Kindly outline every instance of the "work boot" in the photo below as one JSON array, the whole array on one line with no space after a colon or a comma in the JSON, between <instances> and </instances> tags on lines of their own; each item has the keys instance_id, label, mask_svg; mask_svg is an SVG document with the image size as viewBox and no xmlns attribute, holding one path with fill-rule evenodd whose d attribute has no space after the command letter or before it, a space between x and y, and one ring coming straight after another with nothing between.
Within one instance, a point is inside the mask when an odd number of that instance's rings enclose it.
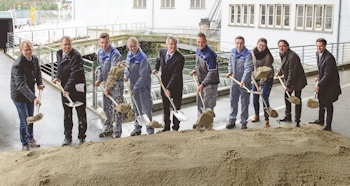
<instances>
[{"instance_id":1,"label":"work boot","mask_svg":"<svg viewBox=\"0 0 350 186\"><path fill-rule=\"evenodd\" d=\"M196 129L198 125L196 122L194 125L193 123L193 129Z\"/></svg>"},{"instance_id":2,"label":"work boot","mask_svg":"<svg viewBox=\"0 0 350 186\"><path fill-rule=\"evenodd\" d=\"M328 124L321 130L328 131L333 131L331 129L331 125L328 125Z\"/></svg>"},{"instance_id":3,"label":"work boot","mask_svg":"<svg viewBox=\"0 0 350 186\"><path fill-rule=\"evenodd\" d=\"M300 127L300 122L297 122L296 125L296 127Z\"/></svg>"},{"instance_id":4,"label":"work boot","mask_svg":"<svg viewBox=\"0 0 350 186\"><path fill-rule=\"evenodd\" d=\"M268 120L265 120L265 126L263 127L267 128L270 127L269 122Z\"/></svg>"},{"instance_id":5,"label":"work boot","mask_svg":"<svg viewBox=\"0 0 350 186\"><path fill-rule=\"evenodd\" d=\"M106 130L101 133L99 135L100 138L111 136L113 133L113 131L111 130Z\"/></svg>"},{"instance_id":6,"label":"work boot","mask_svg":"<svg viewBox=\"0 0 350 186\"><path fill-rule=\"evenodd\" d=\"M70 138L65 138L62 144L62 147L71 145L72 141L72 139Z\"/></svg>"},{"instance_id":7,"label":"work boot","mask_svg":"<svg viewBox=\"0 0 350 186\"><path fill-rule=\"evenodd\" d=\"M242 130L247 129L247 124L242 124L241 129Z\"/></svg>"},{"instance_id":8,"label":"work boot","mask_svg":"<svg viewBox=\"0 0 350 186\"><path fill-rule=\"evenodd\" d=\"M309 122L309 124L317 124L323 126L324 126L324 123L321 123L317 118L317 120Z\"/></svg>"},{"instance_id":9,"label":"work boot","mask_svg":"<svg viewBox=\"0 0 350 186\"><path fill-rule=\"evenodd\" d=\"M29 145L27 144L22 147L22 151L30 151Z\"/></svg>"},{"instance_id":10,"label":"work boot","mask_svg":"<svg viewBox=\"0 0 350 186\"><path fill-rule=\"evenodd\" d=\"M231 129L235 127L235 121L231 119L230 119L226 125L227 130L228 129Z\"/></svg>"},{"instance_id":11,"label":"work boot","mask_svg":"<svg viewBox=\"0 0 350 186\"><path fill-rule=\"evenodd\" d=\"M28 143L30 147L40 147L40 143L39 145L36 140L34 138L30 140L29 141Z\"/></svg>"},{"instance_id":12,"label":"work boot","mask_svg":"<svg viewBox=\"0 0 350 186\"><path fill-rule=\"evenodd\" d=\"M81 145L85 143L85 139L79 139L79 145Z\"/></svg>"},{"instance_id":13,"label":"work boot","mask_svg":"<svg viewBox=\"0 0 350 186\"><path fill-rule=\"evenodd\" d=\"M134 131L136 130L132 131L130 135L133 136L141 135L141 131Z\"/></svg>"},{"instance_id":14,"label":"work boot","mask_svg":"<svg viewBox=\"0 0 350 186\"><path fill-rule=\"evenodd\" d=\"M286 117L288 116L285 116L285 117L279 120L279 121L284 122L291 122L291 116Z\"/></svg>"},{"instance_id":15,"label":"work boot","mask_svg":"<svg viewBox=\"0 0 350 186\"><path fill-rule=\"evenodd\" d=\"M259 120L259 116L257 115L255 115L251 121L254 122L258 122Z\"/></svg>"},{"instance_id":16,"label":"work boot","mask_svg":"<svg viewBox=\"0 0 350 186\"><path fill-rule=\"evenodd\" d=\"M112 138L117 139L115 138L120 138L122 136L120 134L114 133L112 136Z\"/></svg>"}]
</instances>

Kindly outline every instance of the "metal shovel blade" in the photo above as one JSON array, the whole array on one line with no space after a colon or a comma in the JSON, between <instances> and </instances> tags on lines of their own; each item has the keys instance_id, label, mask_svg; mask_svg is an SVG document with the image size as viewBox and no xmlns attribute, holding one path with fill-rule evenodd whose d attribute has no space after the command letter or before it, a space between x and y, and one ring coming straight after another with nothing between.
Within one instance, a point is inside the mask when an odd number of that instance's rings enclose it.
<instances>
[{"instance_id":1,"label":"metal shovel blade","mask_svg":"<svg viewBox=\"0 0 350 186\"><path fill-rule=\"evenodd\" d=\"M141 115L137 116L137 121L140 126L147 126L150 122L150 120L146 114L142 114L144 115L139 116Z\"/></svg>"},{"instance_id":2,"label":"metal shovel blade","mask_svg":"<svg viewBox=\"0 0 350 186\"><path fill-rule=\"evenodd\" d=\"M178 110L174 111L173 112L173 113L178 120L181 121L186 121L190 119L188 118L187 117L182 111Z\"/></svg>"},{"instance_id":3,"label":"metal shovel blade","mask_svg":"<svg viewBox=\"0 0 350 186\"><path fill-rule=\"evenodd\" d=\"M72 107L78 107L82 105L83 105L83 103L78 101L70 103L65 103L67 106Z\"/></svg>"}]
</instances>

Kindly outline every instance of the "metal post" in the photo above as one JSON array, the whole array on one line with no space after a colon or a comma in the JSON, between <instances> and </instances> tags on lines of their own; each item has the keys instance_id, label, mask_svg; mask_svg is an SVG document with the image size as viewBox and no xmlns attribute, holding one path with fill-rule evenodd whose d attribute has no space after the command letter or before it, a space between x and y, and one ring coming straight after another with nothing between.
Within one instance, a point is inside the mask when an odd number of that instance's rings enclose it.
<instances>
[{"instance_id":1,"label":"metal post","mask_svg":"<svg viewBox=\"0 0 350 186\"><path fill-rule=\"evenodd\" d=\"M76 26L75 30L75 34L76 32L75 36L76 40L78 38L78 34L77 31L78 33L78 28Z\"/></svg>"},{"instance_id":2,"label":"metal post","mask_svg":"<svg viewBox=\"0 0 350 186\"><path fill-rule=\"evenodd\" d=\"M48 44L51 44L50 39L50 30L48 30Z\"/></svg>"},{"instance_id":3,"label":"metal post","mask_svg":"<svg viewBox=\"0 0 350 186\"><path fill-rule=\"evenodd\" d=\"M55 76L54 73L54 64L53 55L53 51L54 50L50 49L50 58L51 68L51 72L50 72L52 80L53 80Z\"/></svg>"},{"instance_id":4,"label":"metal post","mask_svg":"<svg viewBox=\"0 0 350 186\"><path fill-rule=\"evenodd\" d=\"M112 25L112 36L114 36L114 25Z\"/></svg>"},{"instance_id":5,"label":"metal post","mask_svg":"<svg viewBox=\"0 0 350 186\"><path fill-rule=\"evenodd\" d=\"M38 49L37 56L40 64L41 59L40 58L40 45L38 45Z\"/></svg>"},{"instance_id":6,"label":"metal post","mask_svg":"<svg viewBox=\"0 0 350 186\"><path fill-rule=\"evenodd\" d=\"M97 108L97 89L95 88L93 88L92 91L93 98L91 99L93 99L92 102L92 107ZM95 63L93 60L92 64L92 68L91 66L92 70L91 72L92 76L92 83L94 87L94 84L96 80L95 73L94 75L95 69L95 64L93 63Z\"/></svg>"},{"instance_id":7,"label":"metal post","mask_svg":"<svg viewBox=\"0 0 350 186\"><path fill-rule=\"evenodd\" d=\"M302 48L302 65L304 62L304 45Z\"/></svg>"},{"instance_id":8,"label":"metal post","mask_svg":"<svg viewBox=\"0 0 350 186\"><path fill-rule=\"evenodd\" d=\"M97 38L97 25L95 30L96 40Z\"/></svg>"},{"instance_id":9,"label":"metal post","mask_svg":"<svg viewBox=\"0 0 350 186\"><path fill-rule=\"evenodd\" d=\"M344 59L345 53L344 55L345 49L345 43L343 43L342 52L342 64L344 64ZM338 64L338 59L337 62Z\"/></svg>"},{"instance_id":10,"label":"metal post","mask_svg":"<svg viewBox=\"0 0 350 186\"><path fill-rule=\"evenodd\" d=\"M34 40L34 36L33 31L31 31L32 35L31 43L32 42L33 44Z\"/></svg>"}]
</instances>

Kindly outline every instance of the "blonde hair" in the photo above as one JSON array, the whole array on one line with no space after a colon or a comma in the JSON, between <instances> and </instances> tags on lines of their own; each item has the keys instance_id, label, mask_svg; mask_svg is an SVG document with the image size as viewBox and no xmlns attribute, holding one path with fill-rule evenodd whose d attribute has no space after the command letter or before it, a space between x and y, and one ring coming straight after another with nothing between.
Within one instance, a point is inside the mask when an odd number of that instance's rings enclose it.
<instances>
[{"instance_id":1,"label":"blonde hair","mask_svg":"<svg viewBox=\"0 0 350 186\"><path fill-rule=\"evenodd\" d=\"M33 47L33 46L31 42L27 40L23 40L25 41L22 41L20 45L20 49L23 49L24 45L24 44L28 44L32 49Z\"/></svg>"},{"instance_id":2,"label":"blonde hair","mask_svg":"<svg viewBox=\"0 0 350 186\"><path fill-rule=\"evenodd\" d=\"M137 46L139 49L139 41L134 37L130 37L127 41L127 43L132 42L134 42Z\"/></svg>"}]
</instances>

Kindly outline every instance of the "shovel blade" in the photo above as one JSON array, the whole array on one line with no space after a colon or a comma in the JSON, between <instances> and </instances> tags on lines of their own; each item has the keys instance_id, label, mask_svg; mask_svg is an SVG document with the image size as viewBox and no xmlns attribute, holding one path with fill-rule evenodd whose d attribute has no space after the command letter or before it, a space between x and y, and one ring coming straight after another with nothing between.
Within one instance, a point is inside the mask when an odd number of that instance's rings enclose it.
<instances>
[{"instance_id":1,"label":"shovel blade","mask_svg":"<svg viewBox=\"0 0 350 186\"><path fill-rule=\"evenodd\" d=\"M147 115L145 114L142 115L137 117L137 121L140 126L147 126L150 122L150 121Z\"/></svg>"},{"instance_id":2,"label":"shovel blade","mask_svg":"<svg viewBox=\"0 0 350 186\"><path fill-rule=\"evenodd\" d=\"M179 110L175 111L173 113L178 120L181 121L186 121L190 119L181 111Z\"/></svg>"},{"instance_id":3,"label":"shovel blade","mask_svg":"<svg viewBox=\"0 0 350 186\"><path fill-rule=\"evenodd\" d=\"M83 103L78 101L77 101L73 103L65 103L67 106L72 107L78 107L82 105L83 105Z\"/></svg>"}]
</instances>

